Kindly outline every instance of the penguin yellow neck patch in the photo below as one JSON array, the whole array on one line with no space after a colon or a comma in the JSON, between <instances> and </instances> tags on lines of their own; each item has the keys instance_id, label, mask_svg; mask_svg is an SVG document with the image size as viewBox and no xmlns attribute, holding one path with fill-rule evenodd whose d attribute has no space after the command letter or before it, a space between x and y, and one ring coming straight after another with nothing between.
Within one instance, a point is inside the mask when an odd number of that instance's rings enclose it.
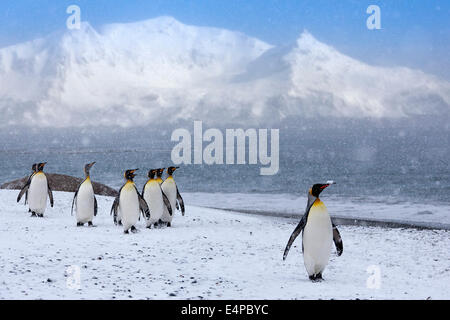
<instances>
[{"instance_id":1,"label":"penguin yellow neck patch","mask_svg":"<svg viewBox=\"0 0 450 320\"><path fill-rule=\"evenodd\" d=\"M318 198L314 201L313 207L319 209L326 209L326 207L324 203Z\"/></svg>"},{"instance_id":2,"label":"penguin yellow neck patch","mask_svg":"<svg viewBox=\"0 0 450 320\"><path fill-rule=\"evenodd\" d=\"M130 180L128 180L124 186L124 188L128 189L133 188L134 188L134 182Z\"/></svg>"}]
</instances>

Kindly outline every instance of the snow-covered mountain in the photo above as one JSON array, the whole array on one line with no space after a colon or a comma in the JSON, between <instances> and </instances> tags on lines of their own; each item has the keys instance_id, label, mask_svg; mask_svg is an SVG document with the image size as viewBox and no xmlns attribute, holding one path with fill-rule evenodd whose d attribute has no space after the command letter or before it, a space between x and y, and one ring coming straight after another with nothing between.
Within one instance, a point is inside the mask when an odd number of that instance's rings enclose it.
<instances>
[{"instance_id":1,"label":"snow-covered mountain","mask_svg":"<svg viewBox=\"0 0 450 320\"><path fill-rule=\"evenodd\" d=\"M187 26L170 17L160 17L140 22L124 24L109 24L96 31L85 21L80 29L52 34L44 38L0 49L0 126L29 124L61 127L99 125L115 126L148 125L153 121L176 121L180 119L199 119L212 122L247 122L250 117L260 122L271 122L286 118L299 116L330 115L348 117L394 117L418 114L450 114L450 83L419 71L401 67L391 68L371 66L351 58L320 42L307 32L303 32L295 44L289 47L279 48L240 33L216 28Z\"/></svg>"}]
</instances>

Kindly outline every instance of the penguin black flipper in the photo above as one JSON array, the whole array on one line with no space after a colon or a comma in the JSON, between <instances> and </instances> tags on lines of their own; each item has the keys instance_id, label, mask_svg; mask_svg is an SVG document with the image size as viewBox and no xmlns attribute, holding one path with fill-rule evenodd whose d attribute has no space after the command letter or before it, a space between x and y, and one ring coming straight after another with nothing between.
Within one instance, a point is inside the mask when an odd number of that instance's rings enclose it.
<instances>
[{"instance_id":1,"label":"penguin black flipper","mask_svg":"<svg viewBox=\"0 0 450 320\"><path fill-rule=\"evenodd\" d=\"M285 260L292 245L295 240L298 236L303 230L306 225L307 219L307 214L305 214L300 221L294 230L289 239L283 254L283 260Z\"/></svg>"},{"instance_id":2,"label":"penguin black flipper","mask_svg":"<svg viewBox=\"0 0 450 320\"><path fill-rule=\"evenodd\" d=\"M163 189L161 189L163 200L164 203L167 208L170 215L172 215L173 211L169 200L168 198L162 190Z\"/></svg>"},{"instance_id":3,"label":"penguin black flipper","mask_svg":"<svg viewBox=\"0 0 450 320\"><path fill-rule=\"evenodd\" d=\"M28 201L28 187L27 190L25 192L25 202L24 204L26 205ZM28 179L28 180L31 184L31 178L33 177L34 173L30 175Z\"/></svg>"},{"instance_id":4,"label":"penguin black flipper","mask_svg":"<svg viewBox=\"0 0 450 320\"><path fill-rule=\"evenodd\" d=\"M50 201L51 208L52 207L54 206L54 202L52 190L50 187L49 181L47 180L48 193Z\"/></svg>"},{"instance_id":5,"label":"penguin black flipper","mask_svg":"<svg viewBox=\"0 0 450 320\"><path fill-rule=\"evenodd\" d=\"M19 193L18 197L17 198L17 202L20 202L21 198L22 198L23 194L27 193L30 185L31 183L31 177L30 177Z\"/></svg>"},{"instance_id":6,"label":"penguin black flipper","mask_svg":"<svg viewBox=\"0 0 450 320\"><path fill-rule=\"evenodd\" d=\"M118 224L117 217L117 213L119 205L121 191L123 187L124 186L122 186L119 191L117 196L115 198L113 204L111 208L110 215L114 213L113 218L114 224L116 225Z\"/></svg>"},{"instance_id":7,"label":"penguin black flipper","mask_svg":"<svg viewBox=\"0 0 450 320\"><path fill-rule=\"evenodd\" d=\"M119 206L120 194L119 192L119 195L115 198L112 206L111 209L110 215L113 214L113 218L114 224L118 225L117 224L117 211Z\"/></svg>"},{"instance_id":8,"label":"penguin black flipper","mask_svg":"<svg viewBox=\"0 0 450 320\"><path fill-rule=\"evenodd\" d=\"M333 233L333 240L336 247L338 257L339 256L343 253L343 242L339 232L337 228L334 223L332 223Z\"/></svg>"},{"instance_id":9,"label":"penguin black flipper","mask_svg":"<svg viewBox=\"0 0 450 320\"><path fill-rule=\"evenodd\" d=\"M77 198L78 190L79 192L79 187L78 187L75 193L72 203L71 211L71 215L73 215L73 210L76 198Z\"/></svg>"},{"instance_id":10,"label":"penguin black flipper","mask_svg":"<svg viewBox=\"0 0 450 320\"><path fill-rule=\"evenodd\" d=\"M283 254L283 260L285 260L292 245L292 244L298 236L302 231L306 225L309 213L312 206L314 204L315 198L308 198L308 201L306 209L304 214L302 218L299 223L294 230L289 239Z\"/></svg>"},{"instance_id":11,"label":"penguin black flipper","mask_svg":"<svg viewBox=\"0 0 450 320\"><path fill-rule=\"evenodd\" d=\"M135 185L135 189L138 196L139 206L140 210L142 213L143 217L149 219L150 217L150 211L146 201L145 200L139 192L136 186Z\"/></svg>"},{"instance_id":12,"label":"penguin black flipper","mask_svg":"<svg viewBox=\"0 0 450 320\"><path fill-rule=\"evenodd\" d=\"M182 216L186 215L185 214L185 210L183 198L181 196L179 192L178 187L176 187L177 191L177 199L179 203L181 208Z\"/></svg>"},{"instance_id":13,"label":"penguin black flipper","mask_svg":"<svg viewBox=\"0 0 450 320\"><path fill-rule=\"evenodd\" d=\"M94 194L94 216L96 216L98 211L98 207L97 200Z\"/></svg>"}]
</instances>

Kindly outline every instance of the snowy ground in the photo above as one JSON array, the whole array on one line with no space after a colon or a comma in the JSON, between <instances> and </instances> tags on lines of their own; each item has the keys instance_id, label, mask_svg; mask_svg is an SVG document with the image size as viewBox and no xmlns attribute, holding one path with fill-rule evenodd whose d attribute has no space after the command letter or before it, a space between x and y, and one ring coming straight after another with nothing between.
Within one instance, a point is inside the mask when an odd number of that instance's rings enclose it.
<instances>
[{"instance_id":1,"label":"snowy ground","mask_svg":"<svg viewBox=\"0 0 450 320\"><path fill-rule=\"evenodd\" d=\"M188 206L185 218L177 213L172 229L144 230L142 220L137 234L124 235L120 228L114 226L109 213L113 198L99 197L99 213L94 221L96 228L77 228L70 212L72 194L55 191L55 207L48 210L45 218L30 218L24 205L14 202L18 191L0 190L0 197L0 298L5 299L243 299L353 299L357 298L380 299L450 299L450 231L370 228L340 226L344 244L344 254L340 257L333 256L324 274L325 282L311 283L307 278L301 254L301 241L297 240L286 261L282 262L282 252L295 224L293 220L242 214ZM367 288L367 280L372 275L366 271L370 265L380 269L380 288ZM67 268L72 265L80 267L80 289L74 289L72 279Z\"/></svg>"}]
</instances>

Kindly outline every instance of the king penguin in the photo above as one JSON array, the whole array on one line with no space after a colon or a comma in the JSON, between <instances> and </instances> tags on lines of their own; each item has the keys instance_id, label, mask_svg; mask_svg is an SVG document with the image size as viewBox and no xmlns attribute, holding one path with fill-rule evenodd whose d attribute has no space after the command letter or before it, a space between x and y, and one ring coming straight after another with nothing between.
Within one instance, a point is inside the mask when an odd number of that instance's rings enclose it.
<instances>
[{"instance_id":1,"label":"king penguin","mask_svg":"<svg viewBox=\"0 0 450 320\"><path fill-rule=\"evenodd\" d=\"M124 233L129 233L129 230L136 232L137 230L135 226L139 219L140 213L141 211L145 219L149 219L151 218L148 206L146 202L138 191L134 182L135 172L139 169L135 169L131 170L127 170L124 175L126 181L119 191L119 193L115 199L111 209L111 214L113 213L114 224L123 224ZM120 217L118 220L118 212L120 212Z\"/></svg>"},{"instance_id":2,"label":"king penguin","mask_svg":"<svg viewBox=\"0 0 450 320\"><path fill-rule=\"evenodd\" d=\"M47 196L49 196L51 208L54 204L53 198L53 194L51 189L47 178L43 170L46 163L39 163L36 167L36 172L31 175L25 185L21 190L16 201L19 202L24 193L27 193L28 198L29 210L31 212L31 216L43 217L45 211L47 206Z\"/></svg>"},{"instance_id":3,"label":"king penguin","mask_svg":"<svg viewBox=\"0 0 450 320\"><path fill-rule=\"evenodd\" d=\"M97 204L97 200L95 196L93 186L90 177L90 169L94 166L95 162L91 162L93 163L86 164L84 168L85 179L78 187L75 193L72 204L71 214L73 215L73 209L76 204L76 214L77 226L82 226L87 222L89 226L93 226L92 220L95 215L96 217L98 208Z\"/></svg>"},{"instance_id":4,"label":"king penguin","mask_svg":"<svg viewBox=\"0 0 450 320\"><path fill-rule=\"evenodd\" d=\"M183 217L185 213L184 202L180 194L174 179L172 175L173 175L174 171L180 167L174 167L172 166L167 169L168 177L164 181L161 186L162 190L168 198L170 202L171 207L179 209L178 202L180 206ZM173 217L165 207L164 212L161 218L162 222L167 224L170 228Z\"/></svg>"},{"instance_id":5,"label":"king penguin","mask_svg":"<svg viewBox=\"0 0 450 320\"><path fill-rule=\"evenodd\" d=\"M146 221L147 228L151 228L151 226L158 227L158 222L162 216L166 207L170 215L172 215L172 208L170 202L164 192L162 191L160 183L159 184L156 178L155 179L158 169L150 169L148 175L149 180L144 186L142 191L142 195L146 202L149 207L151 214L151 218Z\"/></svg>"},{"instance_id":6,"label":"king penguin","mask_svg":"<svg viewBox=\"0 0 450 320\"><path fill-rule=\"evenodd\" d=\"M335 182L329 181L324 184L315 184L309 189L308 196L308 201L304 215L290 237L284 252L283 260L285 260L292 244L299 234L303 231L302 236L302 250L304 258L304 263L310 280L315 281L321 281L323 271L328 263L332 247L333 240L337 250L338 257L343 253L343 245L341 237L337 228L332 222L327 210L323 202L319 198L320 193L326 188Z\"/></svg>"},{"instance_id":7,"label":"king penguin","mask_svg":"<svg viewBox=\"0 0 450 320\"><path fill-rule=\"evenodd\" d=\"M160 169L155 169L156 171L156 181L161 185L163 182L162 176L165 169L166 168L158 168Z\"/></svg>"}]
</instances>

